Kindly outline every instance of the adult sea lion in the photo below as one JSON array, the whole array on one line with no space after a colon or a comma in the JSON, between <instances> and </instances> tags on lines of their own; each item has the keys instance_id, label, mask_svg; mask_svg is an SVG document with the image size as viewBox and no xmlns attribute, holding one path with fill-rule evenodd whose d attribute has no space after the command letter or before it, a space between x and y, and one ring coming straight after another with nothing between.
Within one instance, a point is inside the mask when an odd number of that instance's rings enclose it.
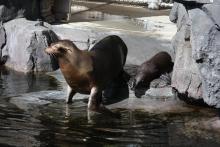
<instances>
[{"instance_id":1,"label":"adult sea lion","mask_svg":"<svg viewBox=\"0 0 220 147\"><path fill-rule=\"evenodd\" d=\"M115 35L111 35L106 37L100 41L96 44L94 46L90 51L85 51L81 50L72 42L68 40L61 40L52 44L47 48L45 49L46 53L57 57L61 71L63 74L66 81L69 86L68 96L66 100L67 104L72 102L72 97L77 93L86 94L90 94L89 99L88 105L88 109L93 110L98 110L102 101L102 92L109 83L124 73L123 67L126 61L127 52L127 48L125 44L121 38Z\"/></svg>"},{"instance_id":2,"label":"adult sea lion","mask_svg":"<svg viewBox=\"0 0 220 147\"><path fill-rule=\"evenodd\" d=\"M135 77L132 85L132 89L136 90L134 89L141 87L149 87L151 81L152 81L157 78L159 78L162 74L169 73L172 71L173 67L173 63L170 55L166 52L160 52L155 55L149 60L148 60L141 64L137 71L137 75Z\"/></svg>"}]
</instances>

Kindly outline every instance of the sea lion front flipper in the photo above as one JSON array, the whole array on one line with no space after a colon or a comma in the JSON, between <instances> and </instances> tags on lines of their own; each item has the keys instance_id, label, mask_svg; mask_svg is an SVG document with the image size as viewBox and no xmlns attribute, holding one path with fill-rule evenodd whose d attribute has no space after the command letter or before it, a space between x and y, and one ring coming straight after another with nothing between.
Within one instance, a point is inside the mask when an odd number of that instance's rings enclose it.
<instances>
[{"instance_id":1,"label":"sea lion front flipper","mask_svg":"<svg viewBox=\"0 0 220 147\"><path fill-rule=\"evenodd\" d=\"M67 88L67 92L68 94L66 100L67 105L68 104L72 103L72 99L73 97L76 93L69 85Z\"/></svg>"},{"instance_id":2,"label":"sea lion front flipper","mask_svg":"<svg viewBox=\"0 0 220 147\"><path fill-rule=\"evenodd\" d=\"M90 94L88 105L88 109L94 111L98 111L99 109L100 103L101 105L102 97L102 91L100 90L96 87L92 87Z\"/></svg>"}]
</instances>

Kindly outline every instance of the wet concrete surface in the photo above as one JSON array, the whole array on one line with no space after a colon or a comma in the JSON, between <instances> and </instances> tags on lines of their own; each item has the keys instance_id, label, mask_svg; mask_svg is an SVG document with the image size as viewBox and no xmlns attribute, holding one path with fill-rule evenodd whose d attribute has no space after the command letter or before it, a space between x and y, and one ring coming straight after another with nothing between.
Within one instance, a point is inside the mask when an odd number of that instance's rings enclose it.
<instances>
[{"instance_id":1,"label":"wet concrete surface","mask_svg":"<svg viewBox=\"0 0 220 147\"><path fill-rule=\"evenodd\" d=\"M215 118L216 114L212 109L186 105L186 104L172 98L159 98L147 97L139 99L134 97L127 99L121 100L110 105L105 105L112 111L111 115L107 113L92 113L87 110L87 101L88 95L76 96L73 104L69 105L65 105L65 82L59 72L51 76L53 73L49 75L27 75L15 72L8 69L0 69L0 83L1 87L0 100L0 146L57 146L61 147L72 146L152 146L156 147L179 146L184 146L188 147L193 146L212 146L216 147L220 145L219 134L209 129L196 125L196 123L202 124L206 127L205 122L211 118ZM27 85L27 81L32 84Z\"/></svg>"},{"instance_id":2,"label":"wet concrete surface","mask_svg":"<svg viewBox=\"0 0 220 147\"><path fill-rule=\"evenodd\" d=\"M176 31L175 25L168 21L168 16L159 16L155 17L150 17L139 19L134 20L130 19L118 19L101 21L85 22L70 23L66 24L53 25L54 32L58 34L62 39L69 39L73 41L80 49L86 49L90 48L95 44L92 44L93 40L96 43L101 39L109 35L117 35L121 37L127 46L128 49L127 64L132 64L139 65L160 51L167 51L173 57L174 53L171 45L171 40ZM89 44L88 44L87 40L90 40Z\"/></svg>"},{"instance_id":3,"label":"wet concrete surface","mask_svg":"<svg viewBox=\"0 0 220 147\"><path fill-rule=\"evenodd\" d=\"M150 10L143 6L137 6L127 5L117 4L110 2L97 2L79 1L75 1L73 2L72 11L72 15L70 20L73 21L98 21L105 20L111 18L117 17L118 18L136 18L154 16L169 15L170 9L156 10ZM100 14L98 15L102 17L93 17L95 16L91 14L93 13ZM110 17L103 17L105 15ZM87 13L90 12L90 14Z\"/></svg>"}]
</instances>

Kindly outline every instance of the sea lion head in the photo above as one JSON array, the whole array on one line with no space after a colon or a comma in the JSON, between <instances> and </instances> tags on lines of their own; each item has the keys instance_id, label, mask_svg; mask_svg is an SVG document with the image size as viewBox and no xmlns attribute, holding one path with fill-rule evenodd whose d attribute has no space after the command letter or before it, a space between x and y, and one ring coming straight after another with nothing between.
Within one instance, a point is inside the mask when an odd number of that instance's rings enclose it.
<instances>
[{"instance_id":1,"label":"sea lion head","mask_svg":"<svg viewBox=\"0 0 220 147\"><path fill-rule=\"evenodd\" d=\"M132 87L133 90L137 89L136 88L149 86L149 82L150 80L147 75L147 74L143 72L139 72L135 77L133 80Z\"/></svg>"},{"instance_id":2,"label":"sea lion head","mask_svg":"<svg viewBox=\"0 0 220 147\"><path fill-rule=\"evenodd\" d=\"M141 96L145 94L146 90L149 89L150 85L150 81L151 81L149 76L148 76L149 74L144 73L146 72L139 72L134 78L132 82L131 90L133 90L135 95L137 98L141 98Z\"/></svg>"},{"instance_id":3,"label":"sea lion head","mask_svg":"<svg viewBox=\"0 0 220 147\"><path fill-rule=\"evenodd\" d=\"M74 52L74 50L78 50L78 49L72 41L68 40L60 40L54 43L51 43L51 45L45 49L45 52L50 55L52 55L58 57L63 57Z\"/></svg>"}]
</instances>

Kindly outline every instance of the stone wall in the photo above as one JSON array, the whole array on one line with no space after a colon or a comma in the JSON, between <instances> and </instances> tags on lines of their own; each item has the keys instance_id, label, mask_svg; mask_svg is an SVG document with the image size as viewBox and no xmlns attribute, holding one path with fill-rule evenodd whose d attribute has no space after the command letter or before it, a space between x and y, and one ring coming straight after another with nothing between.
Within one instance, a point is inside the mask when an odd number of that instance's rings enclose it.
<instances>
[{"instance_id":1,"label":"stone wall","mask_svg":"<svg viewBox=\"0 0 220 147\"><path fill-rule=\"evenodd\" d=\"M218 108L220 108L220 41L220 16L219 18L220 10L220 0L181 0L176 0L170 14L170 20L177 24L177 32L173 39L172 44L176 54L174 69L172 80L172 85L177 92L180 97L187 101L193 102L202 101L211 106Z\"/></svg>"}]
</instances>

